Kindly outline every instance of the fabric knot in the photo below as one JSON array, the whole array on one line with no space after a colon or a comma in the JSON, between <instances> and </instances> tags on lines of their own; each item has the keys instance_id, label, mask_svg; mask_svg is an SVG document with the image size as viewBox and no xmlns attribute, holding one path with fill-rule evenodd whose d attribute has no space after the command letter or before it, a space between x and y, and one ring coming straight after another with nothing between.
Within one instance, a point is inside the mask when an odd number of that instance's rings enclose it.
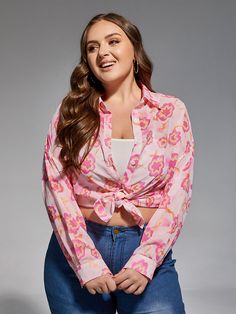
<instances>
[{"instance_id":1,"label":"fabric knot","mask_svg":"<svg viewBox=\"0 0 236 314\"><path fill-rule=\"evenodd\" d=\"M124 192L119 190L120 191L115 192L114 195L115 204L117 207L121 207L123 204L122 200L125 199L126 195L127 196Z\"/></svg>"},{"instance_id":2,"label":"fabric knot","mask_svg":"<svg viewBox=\"0 0 236 314\"><path fill-rule=\"evenodd\" d=\"M140 211L134 204L127 199L128 194L127 194L123 191L119 190L115 192L112 192L104 193L102 197L94 202L94 210L99 218L106 222L108 222L111 218L115 210L115 207L119 207L123 206L133 217L136 223L142 228L144 227L144 220Z\"/></svg>"}]
</instances>

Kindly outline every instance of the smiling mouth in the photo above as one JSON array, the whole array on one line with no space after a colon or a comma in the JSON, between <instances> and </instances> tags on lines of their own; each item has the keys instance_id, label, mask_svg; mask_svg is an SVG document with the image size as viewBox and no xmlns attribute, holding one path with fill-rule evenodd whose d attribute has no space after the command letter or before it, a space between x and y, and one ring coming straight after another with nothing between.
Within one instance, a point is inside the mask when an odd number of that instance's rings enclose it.
<instances>
[{"instance_id":1,"label":"smiling mouth","mask_svg":"<svg viewBox=\"0 0 236 314\"><path fill-rule=\"evenodd\" d=\"M114 62L107 62L106 64L99 66L101 69L105 69L110 68L116 63Z\"/></svg>"}]
</instances>

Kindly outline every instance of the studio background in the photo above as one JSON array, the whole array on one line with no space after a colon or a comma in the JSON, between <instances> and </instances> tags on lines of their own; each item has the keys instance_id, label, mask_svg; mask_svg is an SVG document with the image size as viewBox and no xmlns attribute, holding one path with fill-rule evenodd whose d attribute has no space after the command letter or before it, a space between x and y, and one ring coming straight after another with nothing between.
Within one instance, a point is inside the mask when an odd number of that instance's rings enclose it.
<instances>
[{"instance_id":1,"label":"studio background","mask_svg":"<svg viewBox=\"0 0 236 314\"><path fill-rule=\"evenodd\" d=\"M232 0L219 1L207 0L124 1L90 0L83 1L67 0L36 1L24 0L20 1L0 0L0 77L1 111L0 115L1 139L1 198L0 240L1 245L0 270L0 314L49 314L43 283L43 262L52 230L42 199L41 188L41 170L44 142L50 119L59 103L69 90L70 75L80 58L79 41L83 30L90 19L97 14L113 11L123 15L137 25L141 32L145 49L153 62L154 66L152 85L156 91L177 96L186 104L190 116L195 143L195 164L192 201L183 229L173 249L173 255L177 260L175 265L178 272L186 308L188 314L235 313L236 276L235 267L236 253L235 223L236 215L235 194L236 170L235 164L236 143L235 139L236 99L235 79L236 63L236 2Z\"/></svg>"}]
</instances>

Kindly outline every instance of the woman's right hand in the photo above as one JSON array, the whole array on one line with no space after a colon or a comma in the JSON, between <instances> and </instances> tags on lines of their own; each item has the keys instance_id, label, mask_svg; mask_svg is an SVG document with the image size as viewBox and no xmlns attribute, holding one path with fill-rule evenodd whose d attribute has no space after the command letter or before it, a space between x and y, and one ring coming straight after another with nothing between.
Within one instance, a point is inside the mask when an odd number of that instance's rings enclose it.
<instances>
[{"instance_id":1,"label":"woman's right hand","mask_svg":"<svg viewBox=\"0 0 236 314\"><path fill-rule=\"evenodd\" d=\"M96 294L96 292L101 293L99 294L105 293L109 293L114 291L117 289L115 281L112 277L111 275L107 274L105 275L103 275L89 281L84 285L91 294Z\"/></svg>"}]
</instances>

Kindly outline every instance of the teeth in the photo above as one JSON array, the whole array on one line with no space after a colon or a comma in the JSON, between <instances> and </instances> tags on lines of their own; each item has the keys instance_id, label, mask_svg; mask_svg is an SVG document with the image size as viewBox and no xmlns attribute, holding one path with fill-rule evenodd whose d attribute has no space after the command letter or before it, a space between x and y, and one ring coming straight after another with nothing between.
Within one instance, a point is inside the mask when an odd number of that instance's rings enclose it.
<instances>
[{"instance_id":1,"label":"teeth","mask_svg":"<svg viewBox=\"0 0 236 314\"><path fill-rule=\"evenodd\" d=\"M109 63L105 63L101 65L101 67L105 67L113 64L116 62L107 62Z\"/></svg>"}]
</instances>

